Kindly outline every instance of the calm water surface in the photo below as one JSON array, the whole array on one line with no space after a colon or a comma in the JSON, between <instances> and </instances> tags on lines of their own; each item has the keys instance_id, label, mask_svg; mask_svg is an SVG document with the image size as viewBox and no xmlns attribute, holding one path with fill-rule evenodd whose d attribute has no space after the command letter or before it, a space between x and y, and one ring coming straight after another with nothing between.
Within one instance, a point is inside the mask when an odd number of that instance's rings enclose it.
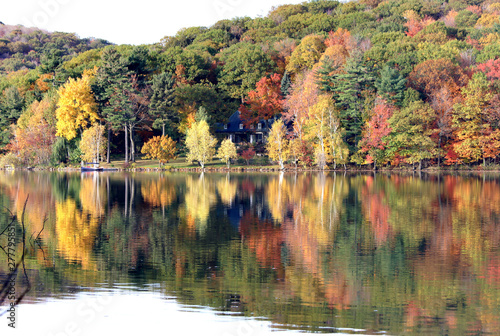
<instances>
[{"instance_id":1,"label":"calm water surface","mask_svg":"<svg viewBox=\"0 0 500 336\"><path fill-rule=\"evenodd\" d=\"M159 330L178 335L235 335L242 336L307 332L350 334L431 335L467 335L500 334L500 177L496 175L431 176L313 174L153 174L0 172L0 231L10 222L8 208L16 215L17 260L21 255L23 205L28 198L23 222L26 228L26 274L32 287L17 308L17 331L41 335L157 334ZM7 256L0 250L0 278L5 280L8 272ZM17 275L16 294L20 295L27 286L23 272ZM0 318L0 334L8 329L5 315ZM0 245L7 246L6 234L0 236ZM6 310L7 300L0 310Z\"/></svg>"}]
</instances>

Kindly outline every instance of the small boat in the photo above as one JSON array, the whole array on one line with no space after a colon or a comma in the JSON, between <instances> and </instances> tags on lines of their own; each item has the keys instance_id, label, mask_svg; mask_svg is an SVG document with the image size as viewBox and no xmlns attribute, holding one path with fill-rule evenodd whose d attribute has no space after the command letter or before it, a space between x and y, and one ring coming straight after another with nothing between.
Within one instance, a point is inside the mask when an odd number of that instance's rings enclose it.
<instances>
[{"instance_id":1,"label":"small boat","mask_svg":"<svg viewBox=\"0 0 500 336\"><path fill-rule=\"evenodd\" d=\"M84 172L101 171L103 171L103 168L101 167L96 167L98 168L92 167L81 167L81 171Z\"/></svg>"},{"instance_id":2,"label":"small boat","mask_svg":"<svg viewBox=\"0 0 500 336\"><path fill-rule=\"evenodd\" d=\"M84 172L102 171L104 169L101 167L99 167L99 163L87 163L83 164L83 162L81 166L81 171Z\"/></svg>"}]
</instances>

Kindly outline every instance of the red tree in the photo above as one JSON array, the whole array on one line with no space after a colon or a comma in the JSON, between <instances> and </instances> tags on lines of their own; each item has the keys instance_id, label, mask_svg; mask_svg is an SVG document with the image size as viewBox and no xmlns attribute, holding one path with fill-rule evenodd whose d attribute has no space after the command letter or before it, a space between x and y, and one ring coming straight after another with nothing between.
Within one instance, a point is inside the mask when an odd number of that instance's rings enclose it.
<instances>
[{"instance_id":1,"label":"red tree","mask_svg":"<svg viewBox=\"0 0 500 336\"><path fill-rule=\"evenodd\" d=\"M240 107L241 117L246 127L259 122L260 119L267 120L282 112L283 106L283 99L281 91L281 75L277 74L274 74L269 77L263 77L256 85L256 89L248 93L247 97Z\"/></svg>"},{"instance_id":2,"label":"red tree","mask_svg":"<svg viewBox=\"0 0 500 336\"><path fill-rule=\"evenodd\" d=\"M363 137L359 144L361 148L361 153L367 153L367 161L372 161L376 164L377 157L380 156L380 150L384 150L386 145L386 140L384 139L391 131L388 120L393 116L394 108L392 105L388 105L384 100L379 101L373 110L373 114L366 124L363 134Z\"/></svg>"},{"instance_id":3,"label":"red tree","mask_svg":"<svg viewBox=\"0 0 500 336\"><path fill-rule=\"evenodd\" d=\"M256 153L254 149L251 147L249 147L241 153L241 157L246 160L247 164L248 166L249 164L249 160L253 158L254 157Z\"/></svg>"}]
</instances>

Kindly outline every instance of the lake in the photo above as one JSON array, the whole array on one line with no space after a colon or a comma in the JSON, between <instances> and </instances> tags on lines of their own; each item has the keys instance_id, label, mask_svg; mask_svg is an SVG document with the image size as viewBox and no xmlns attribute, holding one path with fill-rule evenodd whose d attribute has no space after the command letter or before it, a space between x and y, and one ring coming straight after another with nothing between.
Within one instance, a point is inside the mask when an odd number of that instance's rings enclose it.
<instances>
[{"instance_id":1,"label":"lake","mask_svg":"<svg viewBox=\"0 0 500 336\"><path fill-rule=\"evenodd\" d=\"M16 334L59 335L80 335L157 333L163 329L167 334L190 335L242 335L292 334L306 332L375 335L469 335L500 334L500 176L495 174L429 175L411 175L315 173L224 174L166 173L94 173L0 172L0 232L13 220L11 227L0 238L0 277L4 287L9 274L8 238L15 237L15 261L22 260L23 225L26 231L24 264L15 275L15 296L19 297L31 286L15 310ZM0 318L0 334L11 331L8 312ZM12 300L6 297L0 311L5 312Z\"/></svg>"}]
</instances>

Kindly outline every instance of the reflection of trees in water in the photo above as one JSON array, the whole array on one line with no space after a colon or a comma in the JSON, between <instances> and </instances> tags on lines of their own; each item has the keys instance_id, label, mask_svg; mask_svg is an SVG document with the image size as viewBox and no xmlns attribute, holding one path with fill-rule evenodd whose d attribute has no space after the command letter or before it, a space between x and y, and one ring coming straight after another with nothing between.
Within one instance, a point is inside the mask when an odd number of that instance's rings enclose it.
<instances>
[{"instance_id":1,"label":"reflection of trees in water","mask_svg":"<svg viewBox=\"0 0 500 336\"><path fill-rule=\"evenodd\" d=\"M0 179L0 188L14 200L28 194L33 197L32 210L49 217L42 239L49 252L59 248L67 259L77 261L71 273L72 280L82 285L105 279L126 282L163 282L182 302L208 305L223 310L236 310L269 317L276 322L331 326L353 326L373 330L385 329L394 334L408 332L435 333L444 330L452 334L495 332L499 329L498 315L500 311L500 234L498 229L500 214L500 186L497 179L449 176L416 178L412 176L359 175L346 177L336 174L232 175L228 176L187 174L167 176L122 175L102 176L98 183L67 176L55 179L53 174L35 181L33 176ZM232 226L223 209L241 207L243 212L239 229ZM50 267L64 277L69 273L62 262ZM49 264L30 258L31 267L48 270ZM36 215L32 216L33 231L37 226ZM55 290L61 285L59 280L52 282ZM78 268L97 271L78 273ZM0 202L8 202L4 195Z\"/></svg>"},{"instance_id":2,"label":"reflection of trees in water","mask_svg":"<svg viewBox=\"0 0 500 336\"><path fill-rule=\"evenodd\" d=\"M213 181L205 177L204 172L197 177L189 174L186 178L185 207L187 216L190 216L194 221L197 231L204 233L206 229L209 215L211 208L215 205L217 200L215 187Z\"/></svg>"}]
</instances>

